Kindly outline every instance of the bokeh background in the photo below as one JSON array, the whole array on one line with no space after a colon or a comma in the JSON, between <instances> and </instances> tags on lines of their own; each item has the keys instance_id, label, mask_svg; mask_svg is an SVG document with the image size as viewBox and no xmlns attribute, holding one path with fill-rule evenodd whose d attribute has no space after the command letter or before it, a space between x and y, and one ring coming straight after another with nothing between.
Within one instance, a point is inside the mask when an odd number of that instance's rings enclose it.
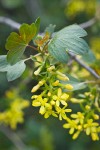
<instances>
[{"instance_id":1,"label":"bokeh background","mask_svg":"<svg viewBox=\"0 0 100 150\"><path fill-rule=\"evenodd\" d=\"M27 64L30 66L20 78L15 81L8 83L5 73L0 73L0 112L5 111L9 106L9 96L16 100L16 97L22 97L30 102L30 106L24 110L24 124L18 124L15 130L9 129L11 128L0 125L0 150L89 150L87 149L96 150L100 150L100 142L93 142L90 138L83 134L81 134L77 140L73 141L68 133L69 132L61 127L63 123L58 120L54 118L45 119L37 113L39 111L31 106L31 89L34 85L35 81L31 81L30 72L31 64ZM88 21L96 17L96 22L90 27L85 30L88 32L88 36L86 39L96 57L96 61L92 66L96 72L100 75L100 5L98 0L0 0L0 16L7 17L16 21L20 23L30 23L34 22L37 17L41 17L41 23L40 32L43 32L48 25L51 24L56 25L56 31L68 25L75 23L80 24ZM5 49L5 43L8 36L9 36L10 32L15 31L13 28L4 24L0 23L0 55L3 55L7 53ZM74 73L77 73L80 78L84 77L83 76L83 72L78 71L78 67L74 68ZM88 76L88 72L85 72L85 77ZM28 52L31 53L31 51Z\"/></svg>"}]
</instances>

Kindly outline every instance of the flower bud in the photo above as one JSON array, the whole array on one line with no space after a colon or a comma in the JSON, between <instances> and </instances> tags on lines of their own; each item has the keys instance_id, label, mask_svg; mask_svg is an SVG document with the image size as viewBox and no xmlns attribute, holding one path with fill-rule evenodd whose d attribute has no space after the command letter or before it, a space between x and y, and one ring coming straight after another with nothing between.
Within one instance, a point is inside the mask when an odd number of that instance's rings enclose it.
<instances>
[{"instance_id":1,"label":"flower bud","mask_svg":"<svg viewBox=\"0 0 100 150\"><path fill-rule=\"evenodd\" d=\"M99 118L99 115L95 114L93 114L93 118L96 120L100 119Z\"/></svg>"},{"instance_id":2,"label":"flower bud","mask_svg":"<svg viewBox=\"0 0 100 150\"><path fill-rule=\"evenodd\" d=\"M85 108L86 110L90 110L91 107L88 105L86 105Z\"/></svg>"},{"instance_id":3,"label":"flower bud","mask_svg":"<svg viewBox=\"0 0 100 150\"><path fill-rule=\"evenodd\" d=\"M37 75L35 76L39 75L40 71L42 70L42 66L40 66L34 73L34 75Z\"/></svg>"},{"instance_id":4,"label":"flower bud","mask_svg":"<svg viewBox=\"0 0 100 150\"><path fill-rule=\"evenodd\" d=\"M75 98L71 98L70 101L73 103L83 103L85 101L83 99L79 99L79 100Z\"/></svg>"},{"instance_id":5,"label":"flower bud","mask_svg":"<svg viewBox=\"0 0 100 150\"><path fill-rule=\"evenodd\" d=\"M70 84L66 84L65 87L67 90L72 90L73 88L74 87Z\"/></svg>"},{"instance_id":6,"label":"flower bud","mask_svg":"<svg viewBox=\"0 0 100 150\"><path fill-rule=\"evenodd\" d=\"M59 84L59 80L57 80L51 85L56 86L60 85Z\"/></svg>"},{"instance_id":7,"label":"flower bud","mask_svg":"<svg viewBox=\"0 0 100 150\"><path fill-rule=\"evenodd\" d=\"M69 81L69 78L64 74L58 71L56 71L57 75L57 78L64 81Z\"/></svg>"},{"instance_id":8,"label":"flower bud","mask_svg":"<svg viewBox=\"0 0 100 150\"><path fill-rule=\"evenodd\" d=\"M52 71L55 69L55 66L50 66L52 67L47 68L47 71L51 72Z\"/></svg>"},{"instance_id":9,"label":"flower bud","mask_svg":"<svg viewBox=\"0 0 100 150\"><path fill-rule=\"evenodd\" d=\"M47 96L48 94L49 98L51 96L51 92L48 92Z\"/></svg>"},{"instance_id":10,"label":"flower bud","mask_svg":"<svg viewBox=\"0 0 100 150\"><path fill-rule=\"evenodd\" d=\"M38 84L41 86L46 82L45 80L41 80L41 82L40 80Z\"/></svg>"},{"instance_id":11,"label":"flower bud","mask_svg":"<svg viewBox=\"0 0 100 150\"><path fill-rule=\"evenodd\" d=\"M37 91L40 87L40 85L38 83L37 85L33 87L31 91L32 93Z\"/></svg>"}]
</instances>

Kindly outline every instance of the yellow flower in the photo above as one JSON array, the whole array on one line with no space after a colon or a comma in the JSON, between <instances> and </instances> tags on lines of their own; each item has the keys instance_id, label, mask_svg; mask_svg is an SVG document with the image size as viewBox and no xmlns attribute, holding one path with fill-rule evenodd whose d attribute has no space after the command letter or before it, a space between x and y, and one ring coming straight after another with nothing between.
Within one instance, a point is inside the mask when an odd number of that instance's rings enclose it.
<instances>
[{"instance_id":1,"label":"yellow flower","mask_svg":"<svg viewBox=\"0 0 100 150\"><path fill-rule=\"evenodd\" d=\"M73 136L72 137L73 139L76 139L79 135L81 131L83 130L83 126L81 124L78 124L79 122L77 122L76 120L72 120L66 116L66 121L68 122L63 125L63 127L69 129L69 134L73 134ZM74 117L76 118L76 114L72 114L75 115ZM75 132L76 131L76 132ZM74 132L75 132L75 133Z\"/></svg>"},{"instance_id":2,"label":"yellow flower","mask_svg":"<svg viewBox=\"0 0 100 150\"><path fill-rule=\"evenodd\" d=\"M46 108L52 108L52 106L48 103L46 102L48 102L48 98L42 98L42 96L40 94L34 101L33 99L32 106L38 107L39 105L40 107L39 113L43 115L46 111ZM36 98L36 95L35 96ZM34 98L34 97L33 96L33 98Z\"/></svg>"},{"instance_id":3,"label":"yellow flower","mask_svg":"<svg viewBox=\"0 0 100 150\"><path fill-rule=\"evenodd\" d=\"M87 135L91 135L92 139L92 140L96 141L94 140L99 140L98 131L98 129L99 123L95 122L93 122L93 119L89 119L89 121L88 119L86 124L84 124L84 128Z\"/></svg>"},{"instance_id":4,"label":"yellow flower","mask_svg":"<svg viewBox=\"0 0 100 150\"><path fill-rule=\"evenodd\" d=\"M69 129L70 129L69 132L69 134L73 134L75 130L76 128L77 130L77 124L74 120L70 120L70 122L69 120L67 124L66 122L63 126L64 128Z\"/></svg>"},{"instance_id":5,"label":"yellow flower","mask_svg":"<svg viewBox=\"0 0 100 150\"><path fill-rule=\"evenodd\" d=\"M46 109L46 111L44 115L44 118L47 118L51 115L55 117L58 117L56 113L56 112L51 109Z\"/></svg>"},{"instance_id":6,"label":"yellow flower","mask_svg":"<svg viewBox=\"0 0 100 150\"><path fill-rule=\"evenodd\" d=\"M79 112L76 113L78 114L71 114L71 117L74 118L76 123L81 123L82 125L84 121L84 117L83 113Z\"/></svg>"},{"instance_id":7,"label":"yellow flower","mask_svg":"<svg viewBox=\"0 0 100 150\"><path fill-rule=\"evenodd\" d=\"M69 96L68 94L64 93L63 93L61 88L58 88L57 95L53 95L53 97L52 97L55 102L56 100L56 106L60 106L60 102L62 105L66 105L67 107L67 103L66 102Z\"/></svg>"},{"instance_id":8,"label":"yellow flower","mask_svg":"<svg viewBox=\"0 0 100 150\"><path fill-rule=\"evenodd\" d=\"M66 119L66 112L71 112L73 110L69 109L66 109L66 106L62 107L64 108L58 107L56 106L55 108L57 112L59 115L59 120Z\"/></svg>"}]
</instances>

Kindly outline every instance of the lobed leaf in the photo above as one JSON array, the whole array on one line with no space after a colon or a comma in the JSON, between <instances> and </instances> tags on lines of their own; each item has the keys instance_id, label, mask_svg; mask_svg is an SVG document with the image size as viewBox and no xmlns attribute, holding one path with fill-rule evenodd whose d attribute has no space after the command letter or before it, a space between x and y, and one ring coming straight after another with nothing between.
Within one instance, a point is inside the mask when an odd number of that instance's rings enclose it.
<instances>
[{"instance_id":1,"label":"lobed leaf","mask_svg":"<svg viewBox=\"0 0 100 150\"><path fill-rule=\"evenodd\" d=\"M19 30L19 34L18 34L14 32L12 32L8 38L5 46L7 50L9 50L8 54L7 55L7 59L9 63L13 65L14 64L19 61L22 56L24 52L26 47L28 44L33 38L34 37L36 36L37 32L38 29L37 29L39 25L39 21L37 27L36 24L32 23L31 25L26 24L22 24Z\"/></svg>"}]
</instances>

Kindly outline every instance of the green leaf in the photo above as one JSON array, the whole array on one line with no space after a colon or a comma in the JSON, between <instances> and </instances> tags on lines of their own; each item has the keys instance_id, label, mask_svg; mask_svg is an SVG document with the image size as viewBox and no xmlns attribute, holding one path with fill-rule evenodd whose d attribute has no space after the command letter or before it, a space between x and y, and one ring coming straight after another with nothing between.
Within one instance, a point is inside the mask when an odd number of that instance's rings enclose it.
<instances>
[{"instance_id":1,"label":"green leaf","mask_svg":"<svg viewBox=\"0 0 100 150\"><path fill-rule=\"evenodd\" d=\"M66 62L68 57L67 53L68 51L73 53L76 54L83 55L83 54L88 52L89 48L87 44L81 37L83 37L87 35L86 31L81 28L80 26L76 25L72 25L67 27L66 27L58 32L56 32L48 45L48 50L50 54L58 60L62 62Z\"/></svg>"},{"instance_id":2,"label":"green leaf","mask_svg":"<svg viewBox=\"0 0 100 150\"><path fill-rule=\"evenodd\" d=\"M67 75L69 79L69 81L60 81L64 84L71 84L73 86L73 90L70 91L80 90L86 88L86 84L83 82L81 82L77 79L67 74Z\"/></svg>"},{"instance_id":3,"label":"green leaf","mask_svg":"<svg viewBox=\"0 0 100 150\"><path fill-rule=\"evenodd\" d=\"M37 29L34 23L30 24L32 25L24 24L22 25L19 30L19 34L18 34L14 32L12 32L8 38L5 46L7 50L9 50L8 54L7 55L7 59L10 64L14 64L19 61L22 56L24 52L26 47L28 44L36 34L36 29Z\"/></svg>"},{"instance_id":4,"label":"green leaf","mask_svg":"<svg viewBox=\"0 0 100 150\"><path fill-rule=\"evenodd\" d=\"M18 62L14 65L10 65L7 61L7 56L5 55L1 55L0 58L0 72L7 72L7 79L8 81L12 81L20 77L25 70L26 66L24 62L24 60L22 60Z\"/></svg>"}]
</instances>

